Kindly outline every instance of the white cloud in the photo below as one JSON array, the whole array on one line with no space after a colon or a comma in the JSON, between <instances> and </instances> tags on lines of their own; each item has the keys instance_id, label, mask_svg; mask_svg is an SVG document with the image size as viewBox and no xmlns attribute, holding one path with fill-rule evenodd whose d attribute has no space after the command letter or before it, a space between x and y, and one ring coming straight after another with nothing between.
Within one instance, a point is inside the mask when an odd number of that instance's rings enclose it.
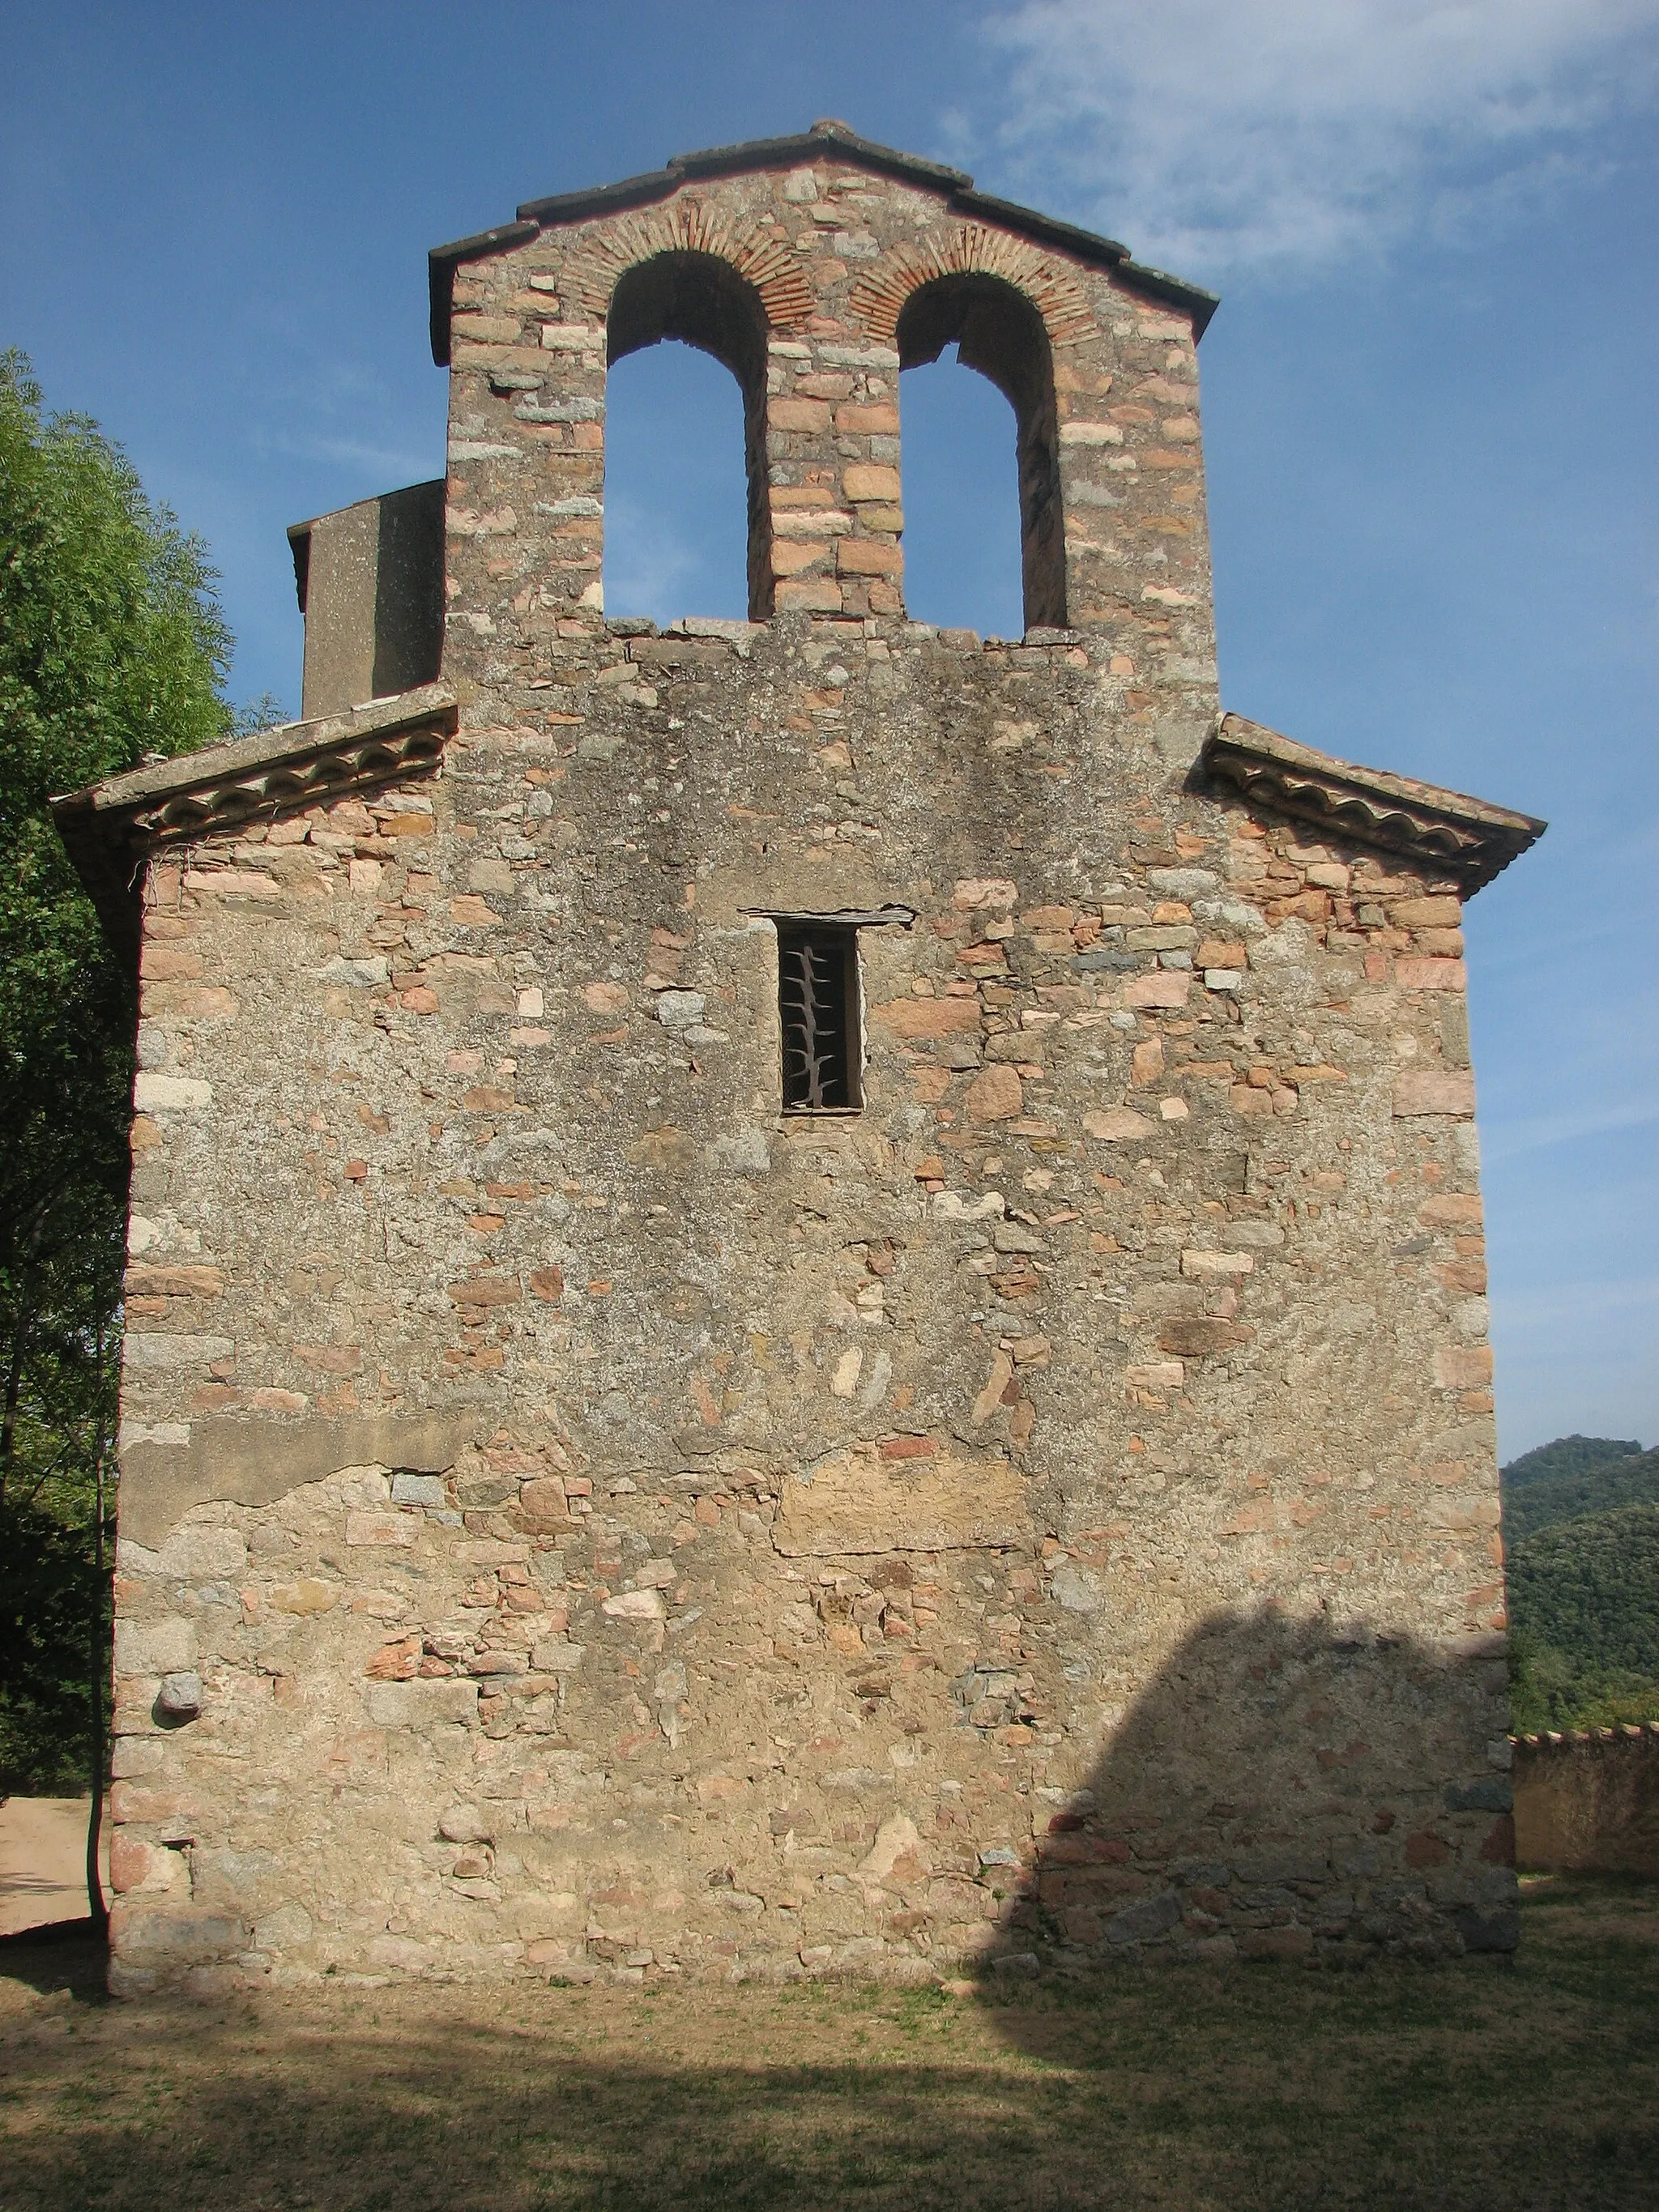
<instances>
[{"instance_id":1,"label":"white cloud","mask_svg":"<svg viewBox=\"0 0 1659 2212\"><path fill-rule=\"evenodd\" d=\"M1466 233L1606 161L1602 125L1653 106L1659 94L1659 9L1653 0L1024 0L986 20L986 36L1012 61L1004 118L994 137L1001 163L1127 240L1138 255L1200 279L1247 265L1317 266L1373 251L1415 233Z\"/></svg>"}]
</instances>

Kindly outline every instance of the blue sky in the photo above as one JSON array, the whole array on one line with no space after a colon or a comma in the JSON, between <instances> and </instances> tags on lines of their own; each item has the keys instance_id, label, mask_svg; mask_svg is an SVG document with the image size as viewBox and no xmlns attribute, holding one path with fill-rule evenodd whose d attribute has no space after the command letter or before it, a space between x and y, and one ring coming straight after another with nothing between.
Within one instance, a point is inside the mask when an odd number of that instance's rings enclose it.
<instances>
[{"instance_id":1,"label":"blue sky","mask_svg":"<svg viewBox=\"0 0 1659 2212\"><path fill-rule=\"evenodd\" d=\"M287 522L442 470L444 384L426 345L425 249L507 217L519 201L657 167L674 151L800 128L818 115L973 171L981 186L1099 228L1224 298L1200 353L1224 702L1309 743L1548 816L1550 835L1471 908L1472 1008L1485 1139L1501 1444L1506 1456L1566 1430L1659 1437L1659 784L1652 730L1659 647L1659 0L1034 0L578 5L72 5L9 14L0 100L0 339L29 353L52 404L92 413L212 552L240 645L232 691L297 701L301 635L283 531ZM623 366L613 389L610 604L655 613L731 611L741 532L735 392L711 366L666 348ZM967 371L945 364L905 379L910 593L920 612L999 632L1015 625L1012 474L1004 402Z\"/></svg>"}]
</instances>

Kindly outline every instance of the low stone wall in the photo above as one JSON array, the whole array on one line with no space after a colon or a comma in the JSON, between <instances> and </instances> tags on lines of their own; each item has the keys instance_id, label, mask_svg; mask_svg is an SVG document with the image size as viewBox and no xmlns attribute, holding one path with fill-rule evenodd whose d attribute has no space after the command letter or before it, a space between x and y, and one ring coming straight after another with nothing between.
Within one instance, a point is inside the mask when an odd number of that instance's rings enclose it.
<instances>
[{"instance_id":1,"label":"low stone wall","mask_svg":"<svg viewBox=\"0 0 1659 2212\"><path fill-rule=\"evenodd\" d=\"M1522 1736L1515 1744L1514 1795L1517 1863L1528 1870L1606 1872L1659 1878L1659 1723L1591 1731Z\"/></svg>"}]
</instances>

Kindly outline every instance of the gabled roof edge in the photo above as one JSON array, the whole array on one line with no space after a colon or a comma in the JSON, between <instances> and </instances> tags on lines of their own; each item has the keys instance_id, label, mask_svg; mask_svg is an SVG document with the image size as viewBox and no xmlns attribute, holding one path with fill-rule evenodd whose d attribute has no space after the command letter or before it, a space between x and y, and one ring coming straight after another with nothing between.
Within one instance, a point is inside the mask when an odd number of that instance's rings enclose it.
<instances>
[{"instance_id":1,"label":"gabled roof edge","mask_svg":"<svg viewBox=\"0 0 1659 2212\"><path fill-rule=\"evenodd\" d=\"M805 133L789 134L777 138L736 143L670 157L669 169L679 174L714 175L749 167L781 166L811 160L828 143L873 168L896 174L914 176L947 187L971 188L973 179L967 172L865 138L839 120L823 118Z\"/></svg>"},{"instance_id":2,"label":"gabled roof edge","mask_svg":"<svg viewBox=\"0 0 1659 2212\"><path fill-rule=\"evenodd\" d=\"M1219 295L1157 269L1127 258L1117 265L1113 273L1132 288L1188 312L1193 319L1194 344L1200 342L1221 303Z\"/></svg>"},{"instance_id":3,"label":"gabled roof edge","mask_svg":"<svg viewBox=\"0 0 1659 2212\"><path fill-rule=\"evenodd\" d=\"M1548 826L1543 820L1440 787L1342 761L1233 714L1218 714L1201 750L1200 764L1214 780L1231 784L1252 803L1314 824L1329 835L1413 859L1435 872L1454 878L1466 898L1482 888L1535 842Z\"/></svg>"},{"instance_id":4,"label":"gabled roof edge","mask_svg":"<svg viewBox=\"0 0 1659 2212\"><path fill-rule=\"evenodd\" d=\"M137 885L144 862L155 850L260 816L319 804L435 769L459 719L454 691L439 682L326 717L287 724L121 774L48 802L61 837L116 951L136 962L142 930Z\"/></svg>"},{"instance_id":5,"label":"gabled roof edge","mask_svg":"<svg viewBox=\"0 0 1659 2212\"><path fill-rule=\"evenodd\" d=\"M805 162L832 149L842 157L880 173L910 178L945 194L951 206L1107 268L1127 284L1192 314L1195 342L1201 337L1220 302L1218 295L1164 272L1136 264L1121 242L976 190L969 173L862 138L842 125L819 123L806 133L732 144L674 156L665 167L607 185L526 202L518 208L516 222L431 249L428 255L431 343L434 363L447 366L455 266L524 242L549 228L665 198L691 177L712 177Z\"/></svg>"},{"instance_id":6,"label":"gabled roof edge","mask_svg":"<svg viewBox=\"0 0 1659 2212\"><path fill-rule=\"evenodd\" d=\"M429 337L434 363L447 366L450 356L450 326L454 268L463 261L483 258L493 252L524 242L538 234L538 225L526 221L517 221L428 250Z\"/></svg>"}]
</instances>

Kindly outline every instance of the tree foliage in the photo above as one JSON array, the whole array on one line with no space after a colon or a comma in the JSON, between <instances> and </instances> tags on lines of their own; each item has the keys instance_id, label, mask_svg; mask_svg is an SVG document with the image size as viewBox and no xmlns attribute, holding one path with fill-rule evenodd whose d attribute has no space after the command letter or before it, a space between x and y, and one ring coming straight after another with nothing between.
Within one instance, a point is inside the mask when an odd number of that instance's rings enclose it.
<instances>
[{"instance_id":1,"label":"tree foliage","mask_svg":"<svg viewBox=\"0 0 1659 2212\"><path fill-rule=\"evenodd\" d=\"M111 952L51 820L50 796L225 736L233 721L222 690L231 646L202 544L146 496L132 465L86 418L49 415L25 360L0 354L0 1771L40 1785L86 1774L91 1645L99 1609L92 1574L95 1480L112 1448L134 1027L133 981Z\"/></svg>"},{"instance_id":2,"label":"tree foliage","mask_svg":"<svg viewBox=\"0 0 1659 2212\"><path fill-rule=\"evenodd\" d=\"M1633 1504L1544 1529L1517 1546L1509 1567L1511 1602L1528 1629L1544 1643L1561 1648L1599 1668L1625 1671L1659 1681L1659 1504Z\"/></svg>"},{"instance_id":3,"label":"tree foliage","mask_svg":"<svg viewBox=\"0 0 1659 2212\"><path fill-rule=\"evenodd\" d=\"M1638 1443L1573 1437L1547 1446L1504 1470L1504 1505L1510 1624L1511 1698L1515 1725L1526 1732L1595 1727L1659 1718L1659 1449L1643 1453Z\"/></svg>"}]
</instances>

